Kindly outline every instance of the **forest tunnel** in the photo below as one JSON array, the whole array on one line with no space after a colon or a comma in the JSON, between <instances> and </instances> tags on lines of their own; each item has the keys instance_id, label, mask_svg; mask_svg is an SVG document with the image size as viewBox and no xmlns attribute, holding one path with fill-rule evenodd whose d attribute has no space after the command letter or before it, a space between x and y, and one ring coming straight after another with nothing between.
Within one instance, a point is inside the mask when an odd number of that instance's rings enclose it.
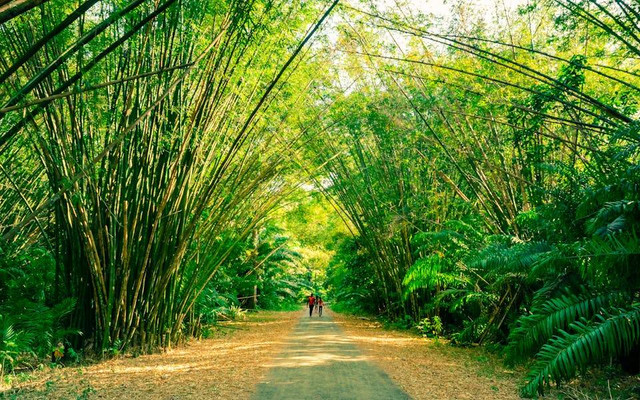
<instances>
[{"instance_id":1,"label":"forest tunnel","mask_svg":"<svg viewBox=\"0 0 640 400\"><path fill-rule=\"evenodd\" d=\"M371 314L464 344L498 344L512 363L535 359L522 393L536 395L552 382L568 381L586 367L617 359L627 372L640 370L640 271L640 167L640 7L636 1L560 0L395 1L152 0L0 0L0 235L0 361L7 372L24 352L47 358L54 349L86 349L102 354L136 348L146 353L199 335L207 325L250 308L283 309L299 307L310 292L321 293L334 309Z\"/></svg>"}]
</instances>

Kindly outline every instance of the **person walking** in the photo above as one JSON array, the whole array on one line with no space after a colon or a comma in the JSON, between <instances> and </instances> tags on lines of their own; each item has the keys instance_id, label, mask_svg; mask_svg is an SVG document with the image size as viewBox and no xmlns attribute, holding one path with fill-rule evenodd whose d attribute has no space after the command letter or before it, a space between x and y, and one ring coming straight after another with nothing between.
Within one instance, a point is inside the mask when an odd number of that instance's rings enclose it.
<instances>
[{"instance_id":1,"label":"person walking","mask_svg":"<svg viewBox=\"0 0 640 400\"><path fill-rule=\"evenodd\" d=\"M309 313L309 317L312 317L312 315L316 300L313 293L311 293L311 294L308 298Z\"/></svg>"},{"instance_id":2,"label":"person walking","mask_svg":"<svg viewBox=\"0 0 640 400\"><path fill-rule=\"evenodd\" d=\"M318 313L319 317L322 317L324 303L321 297L318 297L316 303L317 301L318 309Z\"/></svg>"}]
</instances>

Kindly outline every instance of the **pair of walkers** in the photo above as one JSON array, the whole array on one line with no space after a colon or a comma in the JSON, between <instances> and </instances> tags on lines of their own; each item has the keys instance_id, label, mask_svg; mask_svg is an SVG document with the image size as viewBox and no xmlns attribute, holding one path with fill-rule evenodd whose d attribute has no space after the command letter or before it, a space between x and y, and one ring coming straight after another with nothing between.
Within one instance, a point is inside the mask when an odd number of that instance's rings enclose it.
<instances>
[{"instance_id":1,"label":"pair of walkers","mask_svg":"<svg viewBox=\"0 0 640 400\"><path fill-rule=\"evenodd\" d=\"M319 296L317 297L316 298L312 292L311 294L308 298L309 316L312 317L312 315L314 308L316 308L319 316L322 317L324 303L321 297Z\"/></svg>"}]
</instances>

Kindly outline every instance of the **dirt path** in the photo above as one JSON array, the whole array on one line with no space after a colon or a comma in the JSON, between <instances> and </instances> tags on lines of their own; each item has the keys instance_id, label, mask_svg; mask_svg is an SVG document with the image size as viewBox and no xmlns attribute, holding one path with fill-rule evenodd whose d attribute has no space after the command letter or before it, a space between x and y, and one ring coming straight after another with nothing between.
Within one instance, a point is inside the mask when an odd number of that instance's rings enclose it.
<instances>
[{"instance_id":1,"label":"dirt path","mask_svg":"<svg viewBox=\"0 0 640 400\"><path fill-rule=\"evenodd\" d=\"M213 338L191 342L187 345L159 354L120 358L85 366L56 369L48 368L13 379L13 388L4 391L0 384L0 399L232 399L236 400L303 399L317 400L350 399L517 399L517 385L520 374L505 369L500 362L481 349L460 349L404 332L384 330L378 322L329 312L321 319L315 316L311 320L301 311L289 312L261 312L252 314L244 321L229 324Z\"/></svg>"},{"instance_id":2,"label":"dirt path","mask_svg":"<svg viewBox=\"0 0 640 400\"><path fill-rule=\"evenodd\" d=\"M270 364L271 368L265 380L259 384L253 399L258 400L320 399L345 400L349 399L392 400L409 398L381 369L370 362L334 321L330 312L320 318L316 314L310 319L305 310L296 327L287 340L284 349L276 359Z\"/></svg>"}]
</instances>

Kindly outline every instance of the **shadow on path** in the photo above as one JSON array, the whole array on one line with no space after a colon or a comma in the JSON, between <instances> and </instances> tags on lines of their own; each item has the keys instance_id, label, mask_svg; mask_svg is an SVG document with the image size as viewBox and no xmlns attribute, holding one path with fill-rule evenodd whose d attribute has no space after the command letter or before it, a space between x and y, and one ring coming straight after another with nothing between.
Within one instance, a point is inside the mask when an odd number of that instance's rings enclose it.
<instances>
[{"instance_id":1,"label":"shadow on path","mask_svg":"<svg viewBox=\"0 0 640 400\"><path fill-rule=\"evenodd\" d=\"M287 339L285 348L269 366L270 369L264 381L259 384L253 398L257 400L282 399L335 400L360 399L383 399L388 400L409 399L408 395L395 385L383 371L368 361L352 342L333 321L330 311L320 318L316 314L309 319L306 309L292 334Z\"/></svg>"}]
</instances>

